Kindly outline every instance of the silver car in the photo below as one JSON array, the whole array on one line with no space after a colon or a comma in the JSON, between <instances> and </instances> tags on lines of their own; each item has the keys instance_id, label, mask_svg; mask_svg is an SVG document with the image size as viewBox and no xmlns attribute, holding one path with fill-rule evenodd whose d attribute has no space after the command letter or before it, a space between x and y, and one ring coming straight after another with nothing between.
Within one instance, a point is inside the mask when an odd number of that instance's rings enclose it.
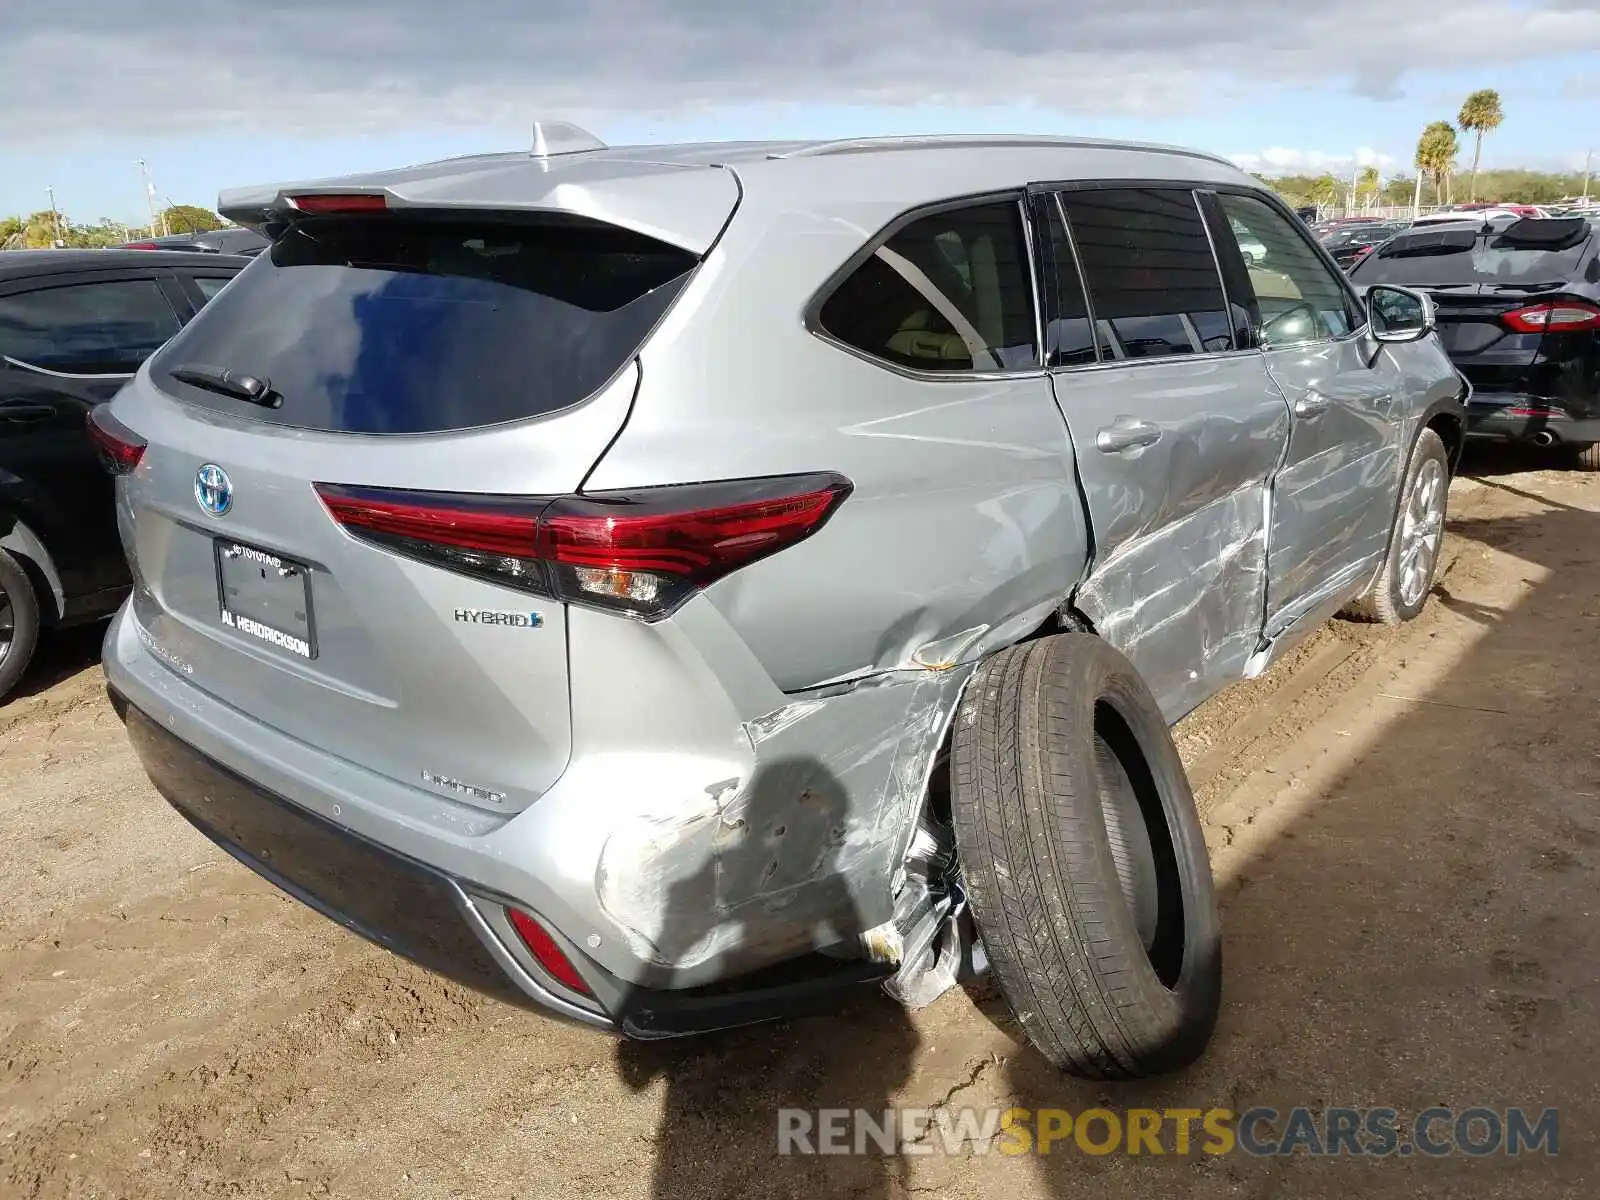
<instances>
[{"instance_id":1,"label":"silver car","mask_svg":"<svg viewBox=\"0 0 1600 1200\"><path fill-rule=\"evenodd\" d=\"M1132 1077L1177 1067L1201 1053L1218 1013L1219 927L1209 865L1169 725L1229 682L1253 675L1340 609L1389 622L1415 617L1430 589L1462 427L1462 382L1435 340L1428 300L1393 286L1358 295L1282 202L1221 158L1169 148L1049 137L892 139L608 148L577 128L541 125L534 148L371 175L225 192L221 211L274 241L97 416L136 586L105 641L105 673L134 744L157 787L202 833L303 901L398 952L508 998L638 1038L663 1038L827 1008L849 989L881 984L913 1006L989 967L1040 1051L1068 1071Z\"/></svg>"}]
</instances>

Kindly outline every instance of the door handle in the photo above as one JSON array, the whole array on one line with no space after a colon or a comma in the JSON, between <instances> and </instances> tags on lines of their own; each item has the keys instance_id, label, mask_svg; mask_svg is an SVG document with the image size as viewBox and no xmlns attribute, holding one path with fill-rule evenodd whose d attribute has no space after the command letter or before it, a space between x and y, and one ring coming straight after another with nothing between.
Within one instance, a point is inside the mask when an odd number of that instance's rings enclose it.
<instances>
[{"instance_id":1,"label":"door handle","mask_svg":"<svg viewBox=\"0 0 1600 1200\"><path fill-rule=\"evenodd\" d=\"M1159 425L1129 417L1119 417L1113 424L1099 429L1096 438L1096 448L1103 453L1117 453L1154 444L1163 435Z\"/></svg>"},{"instance_id":2,"label":"door handle","mask_svg":"<svg viewBox=\"0 0 1600 1200\"><path fill-rule=\"evenodd\" d=\"M1293 414L1297 417L1308 420L1314 419L1322 415L1331 406L1328 398L1314 391L1308 391L1303 393L1297 398L1292 407Z\"/></svg>"},{"instance_id":3,"label":"door handle","mask_svg":"<svg viewBox=\"0 0 1600 1200\"><path fill-rule=\"evenodd\" d=\"M56 411L52 406L22 403L20 404L0 404L0 419L17 422L31 422L48 420L56 416Z\"/></svg>"}]
</instances>

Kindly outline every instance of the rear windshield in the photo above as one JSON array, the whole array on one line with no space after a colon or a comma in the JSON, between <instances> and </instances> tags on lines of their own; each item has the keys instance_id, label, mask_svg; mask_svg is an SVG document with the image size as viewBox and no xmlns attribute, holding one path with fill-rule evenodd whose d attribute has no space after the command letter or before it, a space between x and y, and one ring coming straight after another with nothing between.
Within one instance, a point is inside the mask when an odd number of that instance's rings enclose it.
<instances>
[{"instance_id":1,"label":"rear windshield","mask_svg":"<svg viewBox=\"0 0 1600 1200\"><path fill-rule=\"evenodd\" d=\"M597 390L633 355L679 291L697 260L687 252L617 227L585 221L491 222L387 217L310 219L297 223L256 259L151 361L154 383L191 403L285 425L366 434L413 434L476 427L536 416L571 406ZM272 408L172 379L172 370L199 366L267 380Z\"/></svg>"},{"instance_id":2,"label":"rear windshield","mask_svg":"<svg viewBox=\"0 0 1600 1200\"><path fill-rule=\"evenodd\" d=\"M1387 283L1416 286L1482 283L1519 285L1568 282L1577 275L1591 239L1586 233L1553 248L1530 244L1502 233L1481 234L1469 228L1450 227L1402 234L1365 259L1350 273L1353 281L1362 284Z\"/></svg>"}]
</instances>

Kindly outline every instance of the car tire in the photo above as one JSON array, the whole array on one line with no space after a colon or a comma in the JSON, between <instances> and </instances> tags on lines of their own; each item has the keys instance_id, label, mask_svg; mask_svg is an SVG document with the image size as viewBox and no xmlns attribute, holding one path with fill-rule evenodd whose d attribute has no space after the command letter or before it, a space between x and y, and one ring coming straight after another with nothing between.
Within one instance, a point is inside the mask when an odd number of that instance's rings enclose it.
<instances>
[{"instance_id":1,"label":"car tire","mask_svg":"<svg viewBox=\"0 0 1600 1200\"><path fill-rule=\"evenodd\" d=\"M1095 635L1066 632L1002 650L981 666L967 691L951 737L951 799L960 873L975 924L1000 988L1029 1041L1050 1061L1071 1074L1094 1079L1136 1079L1182 1068L1203 1053L1215 1026L1220 1000L1221 940L1213 881L1192 793L1160 708L1130 662Z\"/></svg>"},{"instance_id":2,"label":"car tire","mask_svg":"<svg viewBox=\"0 0 1600 1200\"><path fill-rule=\"evenodd\" d=\"M1574 469L1593 472L1600 472L1600 443L1589 443L1587 444L1575 444L1569 447L1571 455L1570 460Z\"/></svg>"},{"instance_id":3,"label":"car tire","mask_svg":"<svg viewBox=\"0 0 1600 1200\"><path fill-rule=\"evenodd\" d=\"M1449 458L1443 442L1435 431L1424 427L1416 440L1407 469L1381 570L1367 593L1343 610L1348 618L1388 625L1400 624L1415 619L1422 611L1431 592L1443 542L1450 477Z\"/></svg>"},{"instance_id":4,"label":"car tire","mask_svg":"<svg viewBox=\"0 0 1600 1200\"><path fill-rule=\"evenodd\" d=\"M23 675L34 653L40 628L40 613L37 597L26 572L12 555L0 548L0 701L8 695Z\"/></svg>"}]
</instances>

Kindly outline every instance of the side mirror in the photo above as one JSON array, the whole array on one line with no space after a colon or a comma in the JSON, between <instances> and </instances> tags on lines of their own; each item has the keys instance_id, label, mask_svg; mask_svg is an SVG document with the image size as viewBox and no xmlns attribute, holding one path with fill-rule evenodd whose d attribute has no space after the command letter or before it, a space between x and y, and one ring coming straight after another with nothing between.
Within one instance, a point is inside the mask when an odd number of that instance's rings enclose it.
<instances>
[{"instance_id":1,"label":"side mirror","mask_svg":"<svg viewBox=\"0 0 1600 1200\"><path fill-rule=\"evenodd\" d=\"M1381 343L1397 344L1419 341L1433 331L1436 325L1436 313L1431 297L1411 289L1387 284L1375 284L1366 290L1365 301L1369 328L1374 339Z\"/></svg>"}]
</instances>

